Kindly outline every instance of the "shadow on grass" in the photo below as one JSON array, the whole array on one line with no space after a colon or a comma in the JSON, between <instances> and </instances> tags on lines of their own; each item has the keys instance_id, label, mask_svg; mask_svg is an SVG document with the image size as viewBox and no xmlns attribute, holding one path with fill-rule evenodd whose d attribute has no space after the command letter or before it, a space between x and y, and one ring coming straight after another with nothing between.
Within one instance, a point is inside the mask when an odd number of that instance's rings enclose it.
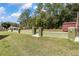
<instances>
[{"instance_id":1,"label":"shadow on grass","mask_svg":"<svg viewBox=\"0 0 79 59\"><path fill-rule=\"evenodd\" d=\"M0 40L2 40L4 38L8 37L10 35L0 35Z\"/></svg>"}]
</instances>

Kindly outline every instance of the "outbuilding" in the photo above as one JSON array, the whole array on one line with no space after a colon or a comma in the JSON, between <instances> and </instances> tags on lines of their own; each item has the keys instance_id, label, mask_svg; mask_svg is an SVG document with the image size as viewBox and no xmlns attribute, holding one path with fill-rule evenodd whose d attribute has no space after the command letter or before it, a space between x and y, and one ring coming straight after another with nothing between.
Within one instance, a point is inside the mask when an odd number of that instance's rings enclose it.
<instances>
[{"instance_id":1,"label":"outbuilding","mask_svg":"<svg viewBox=\"0 0 79 59\"><path fill-rule=\"evenodd\" d=\"M68 27L76 27L76 22L64 22L62 26L62 30L65 32L69 31L68 30Z\"/></svg>"}]
</instances>

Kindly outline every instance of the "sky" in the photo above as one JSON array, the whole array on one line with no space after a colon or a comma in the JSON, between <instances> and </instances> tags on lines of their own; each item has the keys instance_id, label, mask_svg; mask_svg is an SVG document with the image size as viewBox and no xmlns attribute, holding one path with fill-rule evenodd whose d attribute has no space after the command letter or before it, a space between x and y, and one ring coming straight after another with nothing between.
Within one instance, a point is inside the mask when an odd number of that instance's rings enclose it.
<instances>
[{"instance_id":1,"label":"sky","mask_svg":"<svg viewBox=\"0 0 79 59\"><path fill-rule=\"evenodd\" d=\"M24 9L26 9L30 8L32 11L36 9L37 5L36 7L36 4L32 3L0 3L0 22L8 22L6 21L10 22L14 22L18 23L18 17L20 16Z\"/></svg>"}]
</instances>

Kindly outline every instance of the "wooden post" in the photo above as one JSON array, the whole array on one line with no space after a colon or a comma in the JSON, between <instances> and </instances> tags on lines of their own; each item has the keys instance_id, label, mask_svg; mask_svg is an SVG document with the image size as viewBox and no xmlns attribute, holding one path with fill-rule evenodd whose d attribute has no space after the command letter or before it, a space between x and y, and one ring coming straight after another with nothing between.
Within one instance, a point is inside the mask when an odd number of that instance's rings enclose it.
<instances>
[{"instance_id":1,"label":"wooden post","mask_svg":"<svg viewBox=\"0 0 79 59\"><path fill-rule=\"evenodd\" d=\"M39 27L39 35L40 37L43 36L43 28L41 27Z\"/></svg>"},{"instance_id":2,"label":"wooden post","mask_svg":"<svg viewBox=\"0 0 79 59\"><path fill-rule=\"evenodd\" d=\"M22 32L21 31L20 27L18 30L18 33Z\"/></svg>"},{"instance_id":3,"label":"wooden post","mask_svg":"<svg viewBox=\"0 0 79 59\"><path fill-rule=\"evenodd\" d=\"M13 28L9 29L12 31L10 32L13 32Z\"/></svg>"},{"instance_id":4,"label":"wooden post","mask_svg":"<svg viewBox=\"0 0 79 59\"><path fill-rule=\"evenodd\" d=\"M68 30L68 38L73 41L75 40L75 36L77 36L75 34L76 30L75 32L75 27L69 27Z\"/></svg>"},{"instance_id":5,"label":"wooden post","mask_svg":"<svg viewBox=\"0 0 79 59\"><path fill-rule=\"evenodd\" d=\"M77 16L76 23L76 34L75 41L78 42L79 42L79 12L77 12Z\"/></svg>"},{"instance_id":6,"label":"wooden post","mask_svg":"<svg viewBox=\"0 0 79 59\"><path fill-rule=\"evenodd\" d=\"M36 27L32 27L32 35L36 34Z\"/></svg>"},{"instance_id":7,"label":"wooden post","mask_svg":"<svg viewBox=\"0 0 79 59\"><path fill-rule=\"evenodd\" d=\"M76 23L76 36L79 37L79 12L77 12L77 16Z\"/></svg>"}]
</instances>

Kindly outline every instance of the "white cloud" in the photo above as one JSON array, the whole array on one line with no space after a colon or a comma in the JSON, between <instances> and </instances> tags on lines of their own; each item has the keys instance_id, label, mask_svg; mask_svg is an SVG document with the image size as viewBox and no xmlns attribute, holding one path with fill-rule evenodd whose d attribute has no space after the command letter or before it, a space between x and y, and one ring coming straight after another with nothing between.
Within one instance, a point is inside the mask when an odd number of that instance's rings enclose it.
<instances>
[{"instance_id":1,"label":"white cloud","mask_svg":"<svg viewBox=\"0 0 79 59\"><path fill-rule=\"evenodd\" d=\"M17 22L17 20L21 13L16 12L14 13L13 13L10 15L5 16L5 15L0 16L0 21L5 22L6 21Z\"/></svg>"},{"instance_id":2,"label":"white cloud","mask_svg":"<svg viewBox=\"0 0 79 59\"><path fill-rule=\"evenodd\" d=\"M18 17L19 17L24 9L28 9L28 8L32 7L32 3L25 3L27 4L22 4L20 8L17 12L15 12L10 15L5 16L6 11L4 7L0 7L0 21L8 21L17 22ZM36 8L35 6L34 8Z\"/></svg>"},{"instance_id":3,"label":"white cloud","mask_svg":"<svg viewBox=\"0 0 79 59\"><path fill-rule=\"evenodd\" d=\"M6 22L4 21L13 22L17 22L18 24L17 20L18 18L17 17L13 17L9 15L7 16L1 16L0 18L0 22Z\"/></svg>"},{"instance_id":4,"label":"white cloud","mask_svg":"<svg viewBox=\"0 0 79 59\"><path fill-rule=\"evenodd\" d=\"M14 12L16 13L11 14L11 17L16 17L17 18L22 14L18 12Z\"/></svg>"},{"instance_id":5,"label":"white cloud","mask_svg":"<svg viewBox=\"0 0 79 59\"><path fill-rule=\"evenodd\" d=\"M5 14L5 8L4 7L0 7L0 15Z\"/></svg>"},{"instance_id":6,"label":"white cloud","mask_svg":"<svg viewBox=\"0 0 79 59\"><path fill-rule=\"evenodd\" d=\"M31 7L32 5L32 3L28 3L24 4L21 8L23 9L27 9Z\"/></svg>"},{"instance_id":7,"label":"white cloud","mask_svg":"<svg viewBox=\"0 0 79 59\"><path fill-rule=\"evenodd\" d=\"M1 19L5 19L5 17L3 16L1 17L0 18Z\"/></svg>"},{"instance_id":8,"label":"white cloud","mask_svg":"<svg viewBox=\"0 0 79 59\"><path fill-rule=\"evenodd\" d=\"M25 3L27 4L22 4L22 5L18 11L13 13L5 18L8 19L12 19L10 18L18 19L18 18L21 14L24 9L28 9L28 8L32 7L32 3ZM13 5L13 4L12 3L12 5Z\"/></svg>"},{"instance_id":9,"label":"white cloud","mask_svg":"<svg viewBox=\"0 0 79 59\"><path fill-rule=\"evenodd\" d=\"M23 10L28 9L31 7L32 7L32 3L25 3L27 4L23 4L18 11L18 12L22 12Z\"/></svg>"}]
</instances>

